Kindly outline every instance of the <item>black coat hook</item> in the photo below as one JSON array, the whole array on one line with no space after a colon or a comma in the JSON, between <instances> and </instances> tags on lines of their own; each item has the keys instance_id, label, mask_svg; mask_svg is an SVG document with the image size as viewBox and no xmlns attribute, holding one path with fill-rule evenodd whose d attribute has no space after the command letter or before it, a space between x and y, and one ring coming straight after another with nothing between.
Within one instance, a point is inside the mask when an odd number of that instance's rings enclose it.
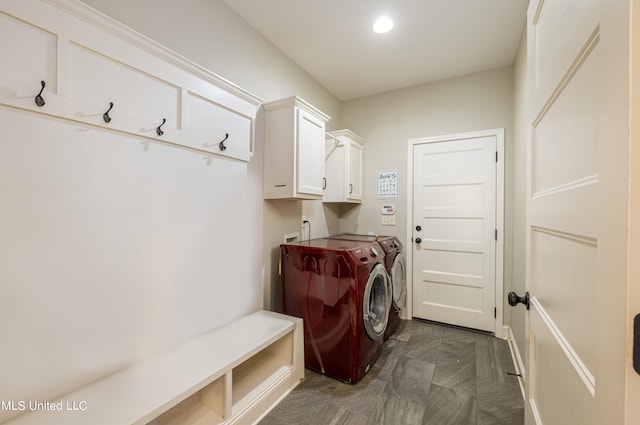
<instances>
[{"instance_id":1,"label":"black coat hook","mask_svg":"<svg viewBox=\"0 0 640 425\"><path fill-rule=\"evenodd\" d=\"M37 106L42 107L44 104L45 106L45 101L43 97L42 98L42 94L46 84L44 80L40 82L42 87L38 94L35 98L35 102Z\"/></svg>"},{"instance_id":2,"label":"black coat hook","mask_svg":"<svg viewBox=\"0 0 640 425\"><path fill-rule=\"evenodd\" d=\"M163 118L162 123L156 128L156 132L158 136L162 136L164 133L161 128L166 122L166 120L167 119Z\"/></svg>"},{"instance_id":3,"label":"black coat hook","mask_svg":"<svg viewBox=\"0 0 640 425\"><path fill-rule=\"evenodd\" d=\"M225 137L219 144L219 149L222 151L226 150L227 148L228 147L224 145L224 142L228 139L229 135L227 132L225 135Z\"/></svg>"},{"instance_id":4,"label":"black coat hook","mask_svg":"<svg viewBox=\"0 0 640 425\"><path fill-rule=\"evenodd\" d=\"M108 110L103 114L103 118L104 122L108 123L111 121L111 117L109 116L109 112L110 112L114 105L113 102L110 102L110 106Z\"/></svg>"}]
</instances>

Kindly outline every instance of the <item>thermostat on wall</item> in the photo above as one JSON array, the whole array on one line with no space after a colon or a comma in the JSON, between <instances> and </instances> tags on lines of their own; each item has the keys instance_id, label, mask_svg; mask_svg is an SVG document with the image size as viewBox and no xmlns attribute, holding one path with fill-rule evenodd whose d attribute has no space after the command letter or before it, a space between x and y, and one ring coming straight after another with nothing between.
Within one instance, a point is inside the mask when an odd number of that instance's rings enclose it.
<instances>
[{"instance_id":1,"label":"thermostat on wall","mask_svg":"<svg viewBox=\"0 0 640 425\"><path fill-rule=\"evenodd\" d=\"M394 205L392 204L381 205L381 214L384 215L393 215L395 214Z\"/></svg>"}]
</instances>

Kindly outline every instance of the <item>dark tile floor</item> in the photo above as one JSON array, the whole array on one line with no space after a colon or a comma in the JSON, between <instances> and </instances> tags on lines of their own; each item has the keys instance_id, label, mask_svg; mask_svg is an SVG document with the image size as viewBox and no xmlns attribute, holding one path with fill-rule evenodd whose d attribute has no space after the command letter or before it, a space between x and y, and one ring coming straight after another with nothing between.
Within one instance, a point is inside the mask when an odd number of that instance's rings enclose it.
<instances>
[{"instance_id":1,"label":"dark tile floor","mask_svg":"<svg viewBox=\"0 0 640 425\"><path fill-rule=\"evenodd\" d=\"M376 424L407 425L521 425L524 421L523 401L517 378L507 373L515 371L507 342L489 335L420 321L403 321L398 330L387 342L378 360L361 381L354 385L345 384L307 369L304 381L295 389L261 421L259 425L363 425Z\"/></svg>"}]
</instances>

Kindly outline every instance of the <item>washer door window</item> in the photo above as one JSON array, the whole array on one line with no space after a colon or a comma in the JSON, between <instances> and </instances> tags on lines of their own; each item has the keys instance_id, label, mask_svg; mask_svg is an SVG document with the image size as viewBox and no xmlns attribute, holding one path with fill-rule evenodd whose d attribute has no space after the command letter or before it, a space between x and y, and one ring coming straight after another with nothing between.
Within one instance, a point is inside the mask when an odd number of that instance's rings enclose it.
<instances>
[{"instance_id":1,"label":"washer door window","mask_svg":"<svg viewBox=\"0 0 640 425\"><path fill-rule=\"evenodd\" d=\"M404 255L402 253L398 253L394 259L390 273L393 292L393 307L397 312L406 306L406 268Z\"/></svg>"},{"instance_id":2,"label":"washer door window","mask_svg":"<svg viewBox=\"0 0 640 425\"><path fill-rule=\"evenodd\" d=\"M371 272L365 290L363 300L363 321L364 327L369 337L374 340L382 338L387 325L390 306L392 298L390 280L386 271L382 264L377 264Z\"/></svg>"}]
</instances>

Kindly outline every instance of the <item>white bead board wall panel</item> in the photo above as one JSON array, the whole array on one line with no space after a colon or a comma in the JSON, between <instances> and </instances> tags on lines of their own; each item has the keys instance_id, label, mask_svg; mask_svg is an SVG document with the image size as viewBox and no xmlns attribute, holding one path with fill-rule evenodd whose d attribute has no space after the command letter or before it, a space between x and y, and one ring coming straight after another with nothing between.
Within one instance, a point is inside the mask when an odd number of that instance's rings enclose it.
<instances>
[{"instance_id":1,"label":"white bead board wall panel","mask_svg":"<svg viewBox=\"0 0 640 425\"><path fill-rule=\"evenodd\" d=\"M262 303L260 267L262 255L260 247L247 246L245 241L262 231L260 223L250 219L262 205L262 185L248 180L247 170L252 144L252 128L258 99L76 1L0 0L0 49L3 59L0 75L0 221L0 323L11 325L0 327L0 400L50 400L116 371L144 357L160 352L261 308ZM206 99L206 105L224 105L220 113L246 134L238 147L233 129L219 128L210 141L203 136L211 122L187 130L189 110L195 107L189 98ZM115 74L130 87L112 86L119 99L108 99L106 88ZM48 81L42 95L47 103L39 108L34 101L42 80ZM228 150L219 152L218 141L229 131ZM0 410L0 423L22 412ZM102 121L109 102L114 101L110 124ZM163 137L155 133L161 118L167 118ZM91 72L103 67L110 71L98 76Z\"/></svg>"},{"instance_id":2,"label":"white bead board wall panel","mask_svg":"<svg viewBox=\"0 0 640 425\"><path fill-rule=\"evenodd\" d=\"M75 0L29 0L18 2L3 0L0 4L0 54L8 59L0 72L0 104L108 128L171 144L248 161L253 153L254 120L260 103L260 99L85 5ZM40 81L45 81L46 86L42 95L46 102L41 108L33 99L40 89ZM102 118L112 102L114 107L109 114L112 119L108 124ZM208 104L203 112L198 109L202 104L192 100L198 99ZM161 136L155 131L165 119ZM223 150L218 143L226 138Z\"/></svg>"}]
</instances>

